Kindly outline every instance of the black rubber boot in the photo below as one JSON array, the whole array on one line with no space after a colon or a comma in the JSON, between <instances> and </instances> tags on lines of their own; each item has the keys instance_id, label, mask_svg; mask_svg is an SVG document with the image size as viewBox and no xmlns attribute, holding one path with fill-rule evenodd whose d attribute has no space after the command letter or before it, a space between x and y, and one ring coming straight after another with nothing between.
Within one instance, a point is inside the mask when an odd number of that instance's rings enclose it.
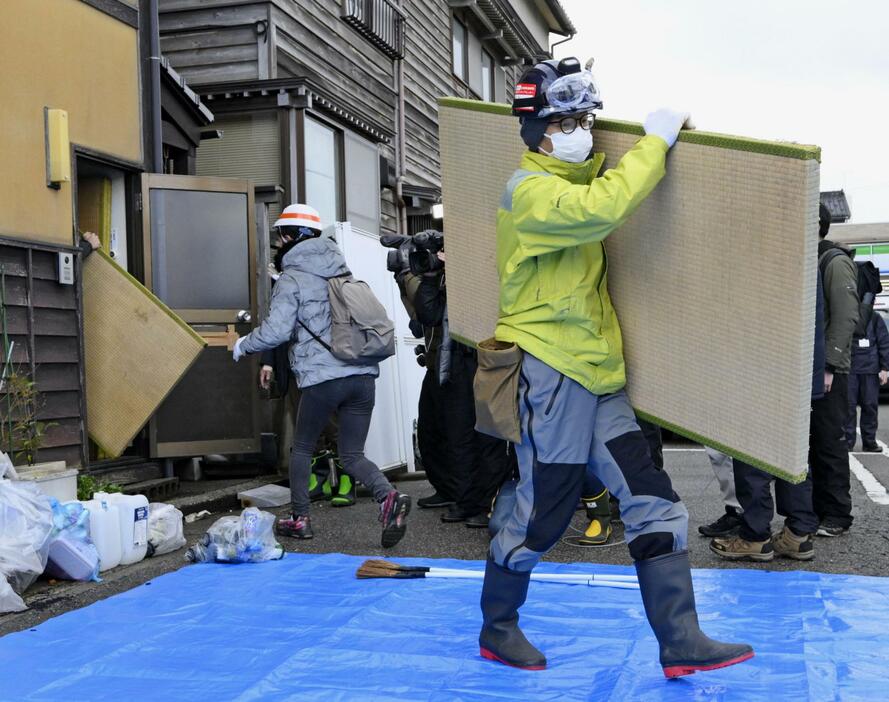
<instances>
[{"instance_id":1,"label":"black rubber boot","mask_svg":"<svg viewBox=\"0 0 889 702\"><path fill-rule=\"evenodd\" d=\"M589 524L582 536L576 538L577 545L590 546L606 545L612 534L610 498L608 490L604 489L599 495L585 496L580 499L584 505L586 514Z\"/></svg>"},{"instance_id":2,"label":"black rubber boot","mask_svg":"<svg viewBox=\"0 0 889 702\"><path fill-rule=\"evenodd\" d=\"M497 565L489 558L486 568L481 600L481 606L483 617L483 626L479 637L480 655L488 660L495 660L513 667L529 670L543 670L546 666L546 659L542 653L528 642L518 626L518 609L524 604L530 580L530 573L519 573Z\"/></svg>"},{"instance_id":3,"label":"black rubber boot","mask_svg":"<svg viewBox=\"0 0 889 702\"><path fill-rule=\"evenodd\" d=\"M671 678L726 667L749 659L755 654L748 644L727 644L710 639L700 629L697 615L687 550L635 562L642 597L648 620L660 645L660 661L666 677Z\"/></svg>"}]
</instances>

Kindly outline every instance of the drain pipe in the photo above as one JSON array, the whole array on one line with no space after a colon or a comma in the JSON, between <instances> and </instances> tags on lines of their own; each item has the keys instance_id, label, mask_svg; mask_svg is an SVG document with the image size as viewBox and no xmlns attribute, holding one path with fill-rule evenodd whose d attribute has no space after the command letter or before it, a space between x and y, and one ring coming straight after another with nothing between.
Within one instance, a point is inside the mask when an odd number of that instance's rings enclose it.
<instances>
[{"instance_id":1,"label":"drain pipe","mask_svg":"<svg viewBox=\"0 0 889 702\"><path fill-rule=\"evenodd\" d=\"M152 173L163 173L163 152L161 102L160 69L161 54L159 39L159 19L158 0L149 0L150 61L150 99L152 146L151 161Z\"/></svg>"},{"instance_id":2,"label":"drain pipe","mask_svg":"<svg viewBox=\"0 0 889 702\"><path fill-rule=\"evenodd\" d=\"M576 36L576 32L572 32L564 39L554 43L550 47L550 56L554 58L554 51L555 47L562 44L570 41Z\"/></svg>"},{"instance_id":3,"label":"drain pipe","mask_svg":"<svg viewBox=\"0 0 889 702\"><path fill-rule=\"evenodd\" d=\"M396 205L398 213L398 234L408 235L407 214L407 208L404 200L403 189L406 173L405 100L404 69L404 59L396 59L396 66L397 114L395 151L396 149ZM406 18L404 14L404 0L398 0L397 7L405 18L405 22L402 26L402 32L406 29Z\"/></svg>"}]
</instances>

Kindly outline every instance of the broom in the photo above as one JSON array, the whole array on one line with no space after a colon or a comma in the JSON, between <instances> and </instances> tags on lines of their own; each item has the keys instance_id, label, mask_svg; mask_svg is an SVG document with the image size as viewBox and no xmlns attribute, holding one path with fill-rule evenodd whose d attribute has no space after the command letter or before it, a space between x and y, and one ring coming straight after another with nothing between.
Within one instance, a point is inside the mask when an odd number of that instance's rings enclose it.
<instances>
[{"instance_id":1,"label":"broom","mask_svg":"<svg viewBox=\"0 0 889 702\"><path fill-rule=\"evenodd\" d=\"M356 572L356 577L360 579L383 578L406 579L431 578L484 579L484 571L441 568L420 566L407 566L380 559L371 559L364 562ZM638 580L635 576L625 575L565 574L532 573L530 577L534 581L639 590Z\"/></svg>"}]
</instances>

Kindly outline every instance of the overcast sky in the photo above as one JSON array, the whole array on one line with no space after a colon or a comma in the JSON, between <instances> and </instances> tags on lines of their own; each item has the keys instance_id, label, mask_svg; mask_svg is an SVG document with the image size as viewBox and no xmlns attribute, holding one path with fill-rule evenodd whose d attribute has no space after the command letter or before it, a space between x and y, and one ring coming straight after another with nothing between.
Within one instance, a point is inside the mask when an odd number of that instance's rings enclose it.
<instances>
[{"instance_id":1,"label":"overcast sky","mask_svg":"<svg viewBox=\"0 0 889 702\"><path fill-rule=\"evenodd\" d=\"M889 35L889 2L872 0L641 0L561 0L579 32L575 39L556 48L556 56L577 55L583 62L592 55L596 60L594 71L606 104L602 116L640 121L655 107L668 106L690 111L699 129L763 138L814 144L822 147L821 190L844 189L850 202L853 222L889 222Z\"/></svg>"}]
</instances>

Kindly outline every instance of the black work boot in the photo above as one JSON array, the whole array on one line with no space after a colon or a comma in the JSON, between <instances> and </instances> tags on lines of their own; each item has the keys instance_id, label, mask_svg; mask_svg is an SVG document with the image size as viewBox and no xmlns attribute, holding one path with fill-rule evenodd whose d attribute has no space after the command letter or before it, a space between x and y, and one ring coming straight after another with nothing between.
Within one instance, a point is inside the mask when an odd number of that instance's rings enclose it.
<instances>
[{"instance_id":1,"label":"black work boot","mask_svg":"<svg viewBox=\"0 0 889 702\"><path fill-rule=\"evenodd\" d=\"M755 654L748 644L727 644L710 639L700 629L697 615L687 550L635 562L643 602L647 617L660 645L660 661L666 677L671 678L726 667L749 659Z\"/></svg>"},{"instance_id":2,"label":"black work boot","mask_svg":"<svg viewBox=\"0 0 889 702\"><path fill-rule=\"evenodd\" d=\"M546 666L546 660L543 654L528 642L518 626L518 609L524 604L530 580L530 572L524 573L509 570L498 565L489 558L487 562L481 601L481 606L483 617L483 626L479 636L480 655L486 659L498 661L507 665L528 670L543 670Z\"/></svg>"}]
</instances>

